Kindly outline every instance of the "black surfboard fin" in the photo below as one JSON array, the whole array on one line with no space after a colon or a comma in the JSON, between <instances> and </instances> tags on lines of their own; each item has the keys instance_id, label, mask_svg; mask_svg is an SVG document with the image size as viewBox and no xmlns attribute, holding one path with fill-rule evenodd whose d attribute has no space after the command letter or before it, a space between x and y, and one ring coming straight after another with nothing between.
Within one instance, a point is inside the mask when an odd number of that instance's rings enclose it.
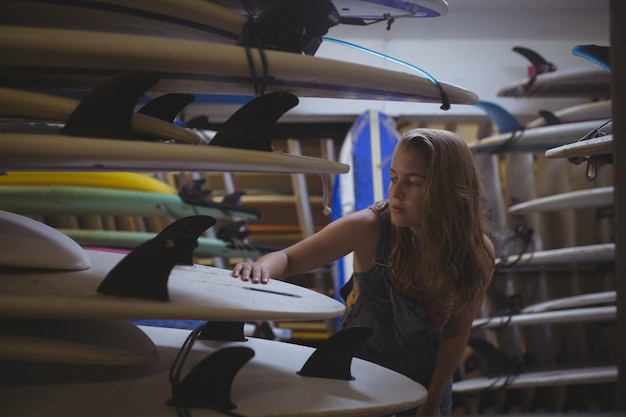
<instances>
[{"instance_id":1,"label":"black surfboard fin","mask_svg":"<svg viewBox=\"0 0 626 417\"><path fill-rule=\"evenodd\" d=\"M355 380L351 373L351 365L352 359L356 350L362 343L373 335L373 330L368 327L358 326L344 329L334 334L322 343L312 354L298 373L300 376L317 377L344 380Z\"/></svg>"},{"instance_id":2,"label":"black surfboard fin","mask_svg":"<svg viewBox=\"0 0 626 417\"><path fill-rule=\"evenodd\" d=\"M302 0L295 2L291 0L274 0L262 9L254 21L254 29L261 40L262 46L267 49L271 49L301 54L314 55L323 38L330 28L340 23L341 17L331 0ZM244 45L251 40L245 39L246 31L239 42Z\"/></svg>"},{"instance_id":3,"label":"black surfboard fin","mask_svg":"<svg viewBox=\"0 0 626 417\"><path fill-rule=\"evenodd\" d=\"M222 202L216 202L212 201L211 196L212 191L203 187L207 180L204 179L197 179L183 185L180 189L178 194L182 201L190 205L195 205L217 209L228 216L236 215L237 212L250 214L257 218L260 217L260 213L258 209L242 206L238 204L231 204L230 202L235 200L237 192L225 197Z\"/></svg>"},{"instance_id":4,"label":"black surfboard fin","mask_svg":"<svg viewBox=\"0 0 626 417\"><path fill-rule=\"evenodd\" d=\"M110 77L97 84L79 104L67 120L61 132L62 135L117 139L132 139L136 137L132 130L132 118L136 104L141 96L159 81L159 77L156 73L146 72L128 72Z\"/></svg>"},{"instance_id":5,"label":"black surfboard fin","mask_svg":"<svg viewBox=\"0 0 626 417\"><path fill-rule=\"evenodd\" d=\"M241 197L246 194L245 191L239 190L227 195L223 197L222 202L222 204L235 206L239 204Z\"/></svg>"},{"instance_id":6,"label":"black surfboard fin","mask_svg":"<svg viewBox=\"0 0 626 417\"><path fill-rule=\"evenodd\" d=\"M169 295L167 285L172 268L176 265L183 254L192 253L197 245L196 239L188 235L169 235L167 236L158 236L142 244L126 256L116 265L110 271L98 287L97 292L102 294L123 297L132 297L160 301L169 301Z\"/></svg>"},{"instance_id":7,"label":"black surfboard fin","mask_svg":"<svg viewBox=\"0 0 626 417\"><path fill-rule=\"evenodd\" d=\"M562 124L562 122L555 114L548 110L540 110L538 113L542 118L547 126L552 126Z\"/></svg>"},{"instance_id":8,"label":"black surfboard fin","mask_svg":"<svg viewBox=\"0 0 626 417\"><path fill-rule=\"evenodd\" d=\"M167 405L228 410L236 408L231 398L231 392L232 384L237 373L254 355L254 351L247 347L236 346L218 350L207 357L195 366L187 375L181 383L173 386L173 397L167 401Z\"/></svg>"},{"instance_id":9,"label":"black surfboard fin","mask_svg":"<svg viewBox=\"0 0 626 417\"><path fill-rule=\"evenodd\" d=\"M223 225L218 229L217 236L220 240L227 242L242 242L251 235L251 231L248 229L246 220L239 221L234 221Z\"/></svg>"},{"instance_id":10,"label":"black surfboard fin","mask_svg":"<svg viewBox=\"0 0 626 417\"><path fill-rule=\"evenodd\" d=\"M532 65L529 69L529 76L533 77L539 74L556 71L557 68L556 65L550 62L543 58L540 54L533 50L523 47L517 46L512 48L513 51L520 54L528 60Z\"/></svg>"},{"instance_id":11,"label":"black surfboard fin","mask_svg":"<svg viewBox=\"0 0 626 417\"><path fill-rule=\"evenodd\" d=\"M155 98L150 101L138 110L138 113L153 117L164 121L173 122L178 114L189 104L193 102L195 99L194 95L181 93L168 93Z\"/></svg>"},{"instance_id":12,"label":"black surfboard fin","mask_svg":"<svg viewBox=\"0 0 626 417\"><path fill-rule=\"evenodd\" d=\"M216 224L217 220L212 217L204 215L195 215L179 219L166 226L157 236L166 237L172 235L185 235L191 237L196 240L208 229ZM182 252L180 257L177 262L178 264L193 265L193 252Z\"/></svg>"},{"instance_id":13,"label":"black surfboard fin","mask_svg":"<svg viewBox=\"0 0 626 417\"><path fill-rule=\"evenodd\" d=\"M197 339L202 340L227 341L246 341L244 333L244 322L240 322L234 321L230 322L214 321L208 321L202 328Z\"/></svg>"},{"instance_id":14,"label":"black surfboard fin","mask_svg":"<svg viewBox=\"0 0 626 417\"><path fill-rule=\"evenodd\" d=\"M207 130L213 130L211 129L211 125L209 122L209 118L205 115L198 115L189 120L190 121L185 122L185 127L192 129Z\"/></svg>"},{"instance_id":15,"label":"black surfboard fin","mask_svg":"<svg viewBox=\"0 0 626 417\"><path fill-rule=\"evenodd\" d=\"M286 112L297 105L299 101L296 95L285 92L272 92L255 98L244 105L238 110L224 123L211 141L210 145L242 149L265 151L272 151L271 143L273 130L280 117Z\"/></svg>"}]
</instances>

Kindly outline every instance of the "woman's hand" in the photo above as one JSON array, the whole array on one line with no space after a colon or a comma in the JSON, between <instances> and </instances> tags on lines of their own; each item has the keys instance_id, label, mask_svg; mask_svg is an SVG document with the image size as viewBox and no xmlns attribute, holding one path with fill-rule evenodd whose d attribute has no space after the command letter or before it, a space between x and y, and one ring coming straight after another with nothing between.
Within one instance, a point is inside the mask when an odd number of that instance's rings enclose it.
<instances>
[{"instance_id":1,"label":"woman's hand","mask_svg":"<svg viewBox=\"0 0 626 417\"><path fill-rule=\"evenodd\" d=\"M234 266L231 275L236 278L240 277L242 281L250 281L253 283L258 283L267 284L269 281L269 271L261 263L257 262L249 261L238 263Z\"/></svg>"}]
</instances>

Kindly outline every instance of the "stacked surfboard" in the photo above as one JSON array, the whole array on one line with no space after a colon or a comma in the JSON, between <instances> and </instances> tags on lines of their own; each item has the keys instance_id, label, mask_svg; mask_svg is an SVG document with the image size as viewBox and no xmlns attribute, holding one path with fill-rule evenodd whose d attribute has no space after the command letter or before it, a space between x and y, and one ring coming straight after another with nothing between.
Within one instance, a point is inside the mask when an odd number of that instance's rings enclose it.
<instances>
[{"instance_id":1,"label":"stacked surfboard","mask_svg":"<svg viewBox=\"0 0 626 417\"><path fill-rule=\"evenodd\" d=\"M210 227L217 218L255 219L257 215L240 207L185 202L169 187L140 172L243 172L345 174L351 169L347 164L271 151L271 131L279 117L298 104L298 97L409 101L433 103L475 104L477 95L460 87L411 74L294 53L237 44L249 19L214 3L198 0L134 1L95 1L5 2L0 20L0 124L0 171L8 174L0 183L0 295L0 364L4 377L0 400L6 415L130 415L182 415L193 409L193 415L300 416L314 415L357 416L387 415L418 406L425 399L425 388L398 373L352 357L357 345L371 334L367 328L334 335L318 349L244 336L244 323L271 320L321 320L341 316L344 305L323 294L278 281L260 287L231 278L228 270L193 264L194 254L233 256L232 250L201 236L198 226ZM160 233L123 236L117 231L57 230L15 212L36 216L71 215L167 216L177 220ZM213 97L243 104L210 140L177 122L187 105ZM206 323L197 331L136 325L134 320L191 320ZM443 0L415 1L414 16L435 17L448 11ZM115 246L124 252L86 248L82 246ZM237 255L259 256L238 248Z\"/></svg>"},{"instance_id":2,"label":"stacked surfboard","mask_svg":"<svg viewBox=\"0 0 626 417\"><path fill-rule=\"evenodd\" d=\"M585 345L591 334L612 340L605 324L614 322L616 317L614 277L609 272L615 259L615 246L610 237L602 234L602 218L610 218L613 199L611 176L602 175L601 167L609 170L611 133L611 101L605 100L581 104L555 112L539 111L541 116L524 127L504 109L491 103L478 103L498 128L500 133L474 141L470 146L480 161L491 160L491 164L482 163L486 182L494 223L510 230L508 238L496 240L498 254L493 286L497 290L489 300L492 311L475 320L474 331L485 330L486 340L498 340L502 349L499 354L507 360L498 364L496 359L483 352L486 368L482 377L460 379L454 385L453 392L461 393L504 388L533 389L571 385L614 383L617 379L617 370L610 352L603 354L605 361L590 362ZM517 48L532 59L531 75L523 83L502 89L498 95L509 96L607 98L610 78L604 68L566 71L558 70L524 48ZM554 363L562 345L569 345L570 363ZM587 175L581 175L583 170L556 158L570 158L570 162L587 164ZM517 349L508 349L503 340L515 341ZM516 356L521 366L512 366L510 360ZM520 351L533 359L524 363ZM500 184L501 178L506 183L503 194ZM498 329L497 335L489 333L488 329ZM517 250L512 243L518 240Z\"/></svg>"},{"instance_id":3,"label":"stacked surfboard","mask_svg":"<svg viewBox=\"0 0 626 417\"><path fill-rule=\"evenodd\" d=\"M302 287L274 280L261 287L232 278L228 270L198 265L183 261L191 256L198 230L216 222L205 216L183 219L185 226L149 240L128 255L96 250L84 250L62 232L29 218L3 211L0 215L1 231L0 306L0 363L6 376L0 395L5 412L15 415L176 415L178 409L193 409L194 415L216 416L235 409L238 415L382 415L417 406L425 397L425 389L406 377L373 364L351 357L357 345L371 335L371 330L363 328L334 335L327 341L327 350L244 336L244 322L262 320L296 320L333 318L343 313L343 305L330 297ZM137 326L130 319L196 319L205 323L189 345L190 330ZM73 401L67 401L69 393L78 394ZM39 401L31 401L36 392Z\"/></svg>"}]
</instances>

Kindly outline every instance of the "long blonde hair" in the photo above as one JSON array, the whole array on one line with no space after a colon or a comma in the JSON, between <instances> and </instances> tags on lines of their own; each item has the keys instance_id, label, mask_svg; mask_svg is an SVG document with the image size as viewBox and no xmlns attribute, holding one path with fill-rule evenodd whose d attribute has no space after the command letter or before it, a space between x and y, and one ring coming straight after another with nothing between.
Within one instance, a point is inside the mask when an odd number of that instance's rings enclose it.
<instances>
[{"instance_id":1,"label":"long blonde hair","mask_svg":"<svg viewBox=\"0 0 626 417\"><path fill-rule=\"evenodd\" d=\"M485 279L493 265L491 254L484 241L485 227L483 192L481 180L473 155L465 143L455 134L446 130L414 129L403 134L394 152L420 152L425 158L428 165L425 177L421 223L418 236L409 228L392 227L392 239L390 255L391 277L401 289L423 295L437 297L452 314L461 314L468 311L470 303L483 295L486 283Z\"/></svg>"}]
</instances>

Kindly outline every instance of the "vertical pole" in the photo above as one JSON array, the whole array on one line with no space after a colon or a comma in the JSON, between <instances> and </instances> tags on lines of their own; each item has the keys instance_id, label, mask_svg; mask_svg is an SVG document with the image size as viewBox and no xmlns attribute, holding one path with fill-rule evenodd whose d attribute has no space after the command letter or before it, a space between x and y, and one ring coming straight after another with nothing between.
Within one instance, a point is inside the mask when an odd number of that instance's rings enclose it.
<instances>
[{"instance_id":1,"label":"vertical pole","mask_svg":"<svg viewBox=\"0 0 626 417\"><path fill-rule=\"evenodd\" d=\"M626 165L622 162L626 161L626 144L623 140L626 136L626 58L622 52L626 49L626 30L624 26L624 19L626 19L626 3L622 0L610 0L610 36L612 79L611 91L612 98L613 134L615 139L613 143L614 173L614 213L616 250L615 261L617 288L617 321L618 363L618 382L616 403L618 411L626 411L626 379L626 263L625 259L626 253L626 185L623 180L626 176Z\"/></svg>"}]
</instances>

